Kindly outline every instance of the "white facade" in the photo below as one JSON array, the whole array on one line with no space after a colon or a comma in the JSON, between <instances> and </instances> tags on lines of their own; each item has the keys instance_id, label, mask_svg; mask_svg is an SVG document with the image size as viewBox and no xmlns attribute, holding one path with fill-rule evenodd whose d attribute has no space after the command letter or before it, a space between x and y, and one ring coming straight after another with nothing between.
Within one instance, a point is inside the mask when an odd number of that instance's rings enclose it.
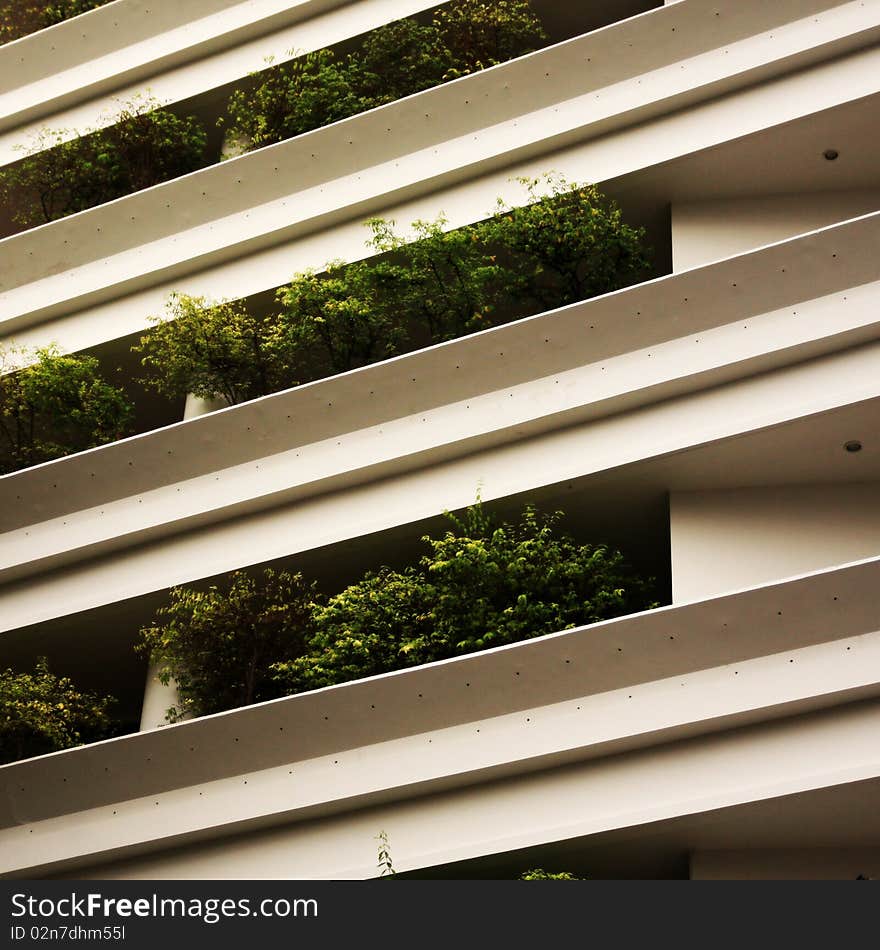
<instances>
[{"instance_id":1,"label":"white facade","mask_svg":"<svg viewBox=\"0 0 880 950\"><path fill-rule=\"evenodd\" d=\"M452 227L484 218L498 195L524 200L512 177L552 171L599 184L654 241L659 275L648 283L308 385L184 421L0 479L0 668L42 654L121 696L139 719L145 672L129 648L170 587L273 561L345 580L476 497L513 509L525 499L566 510L583 532L625 543L671 587L671 606L506 648L141 733L0 768L0 872L10 876L365 878L376 874L376 833L389 833L396 869L431 876L509 876L537 864L599 877L854 877L880 874L880 602L880 172L874 138L880 111L880 0L693 0L573 4L544 0L535 5L564 40L534 54L0 242L1 339L120 357L173 290L218 296L257 295L332 257L363 257L363 219L380 214L403 222L445 211ZM95 123L112 98L149 85L158 96L208 109L212 93L258 68L265 54L332 45L431 4L377 0L160 4L123 0L0 49L0 162L34 126ZM143 725L152 726L165 700L149 695Z\"/></svg>"}]
</instances>

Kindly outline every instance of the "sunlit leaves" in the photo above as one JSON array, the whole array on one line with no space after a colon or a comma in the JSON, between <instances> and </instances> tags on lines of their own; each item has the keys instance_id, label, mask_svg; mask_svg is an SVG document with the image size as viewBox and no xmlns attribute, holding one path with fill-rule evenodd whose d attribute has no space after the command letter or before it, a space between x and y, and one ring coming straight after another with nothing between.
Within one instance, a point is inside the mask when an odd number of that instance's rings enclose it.
<instances>
[{"instance_id":1,"label":"sunlit leaves","mask_svg":"<svg viewBox=\"0 0 880 950\"><path fill-rule=\"evenodd\" d=\"M108 126L94 130L43 129L35 135L29 145L21 148L22 159L0 170L0 199L14 209L14 220L24 228L52 221L190 172L205 165L206 131L195 117L180 117L149 96L140 96L118 106Z\"/></svg>"},{"instance_id":2,"label":"sunlit leaves","mask_svg":"<svg viewBox=\"0 0 880 950\"><path fill-rule=\"evenodd\" d=\"M0 764L59 750L102 738L111 725L110 710L112 699L79 690L70 679L51 673L46 658L40 658L32 672L20 672L10 669L0 671Z\"/></svg>"},{"instance_id":3,"label":"sunlit leaves","mask_svg":"<svg viewBox=\"0 0 880 950\"><path fill-rule=\"evenodd\" d=\"M203 398L220 398L231 404L262 396L296 384L295 367L296 353L289 342L275 333L273 316L260 317L253 315L242 301L211 301L206 298L174 293L169 301L165 315L152 317L153 326L133 349L140 354L147 373L144 383L170 398L181 398L190 393Z\"/></svg>"},{"instance_id":4,"label":"sunlit leaves","mask_svg":"<svg viewBox=\"0 0 880 950\"><path fill-rule=\"evenodd\" d=\"M285 692L270 675L270 664L300 657L312 632L312 612L318 596L313 585L306 583L301 575L267 570L256 576L236 571L223 586L213 585L204 590L178 587L171 590L168 604L159 609L155 623L143 629L139 648L160 668L163 681L175 680L180 703L168 712L170 722L189 715L204 715L277 697Z\"/></svg>"},{"instance_id":5,"label":"sunlit leaves","mask_svg":"<svg viewBox=\"0 0 880 950\"><path fill-rule=\"evenodd\" d=\"M651 587L627 565L620 553L605 546L581 544L558 528L559 514L544 517L528 506L517 523L495 523L479 503L458 519L450 519L451 527L443 536L422 538L428 549L416 565L398 571L387 567L370 573L315 609L316 630L303 657L274 665L277 677L290 691L299 691L321 687L519 641L647 608L651 602Z\"/></svg>"},{"instance_id":6,"label":"sunlit leaves","mask_svg":"<svg viewBox=\"0 0 880 950\"><path fill-rule=\"evenodd\" d=\"M119 439L130 431L133 417L133 407L124 391L106 380L97 359L83 354L62 354L54 345L33 351L9 349L0 352L0 473L12 471Z\"/></svg>"}]
</instances>

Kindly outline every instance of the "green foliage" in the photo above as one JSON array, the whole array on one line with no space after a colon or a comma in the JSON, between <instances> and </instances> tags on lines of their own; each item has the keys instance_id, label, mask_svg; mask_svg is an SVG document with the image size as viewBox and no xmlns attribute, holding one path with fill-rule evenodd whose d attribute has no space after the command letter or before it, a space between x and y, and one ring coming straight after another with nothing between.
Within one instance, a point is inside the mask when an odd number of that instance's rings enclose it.
<instances>
[{"instance_id":1,"label":"green foliage","mask_svg":"<svg viewBox=\"0 0 880 950\"><path fill-rule=\"evenodd\" d=\"M561 512L541 517L533 507L525 507L518 524L486 524L480 504L440 539L424 538L431 551L421 560L422 573L435 592L430 618L435 636L452 645L455 653L464 653L514 642L622 615L644 608L650 600L647 585L634 576L620 553L606 547L580 544L557 528Z\"/></svg>"},{"instance_id":2,"label":"green foliage","mask_svg":"<svg viewBox=\"0 0 880 950\"><path fill-rule=\"evenodd\" d=\"M0 170L0 198L15 209L14 220L24 228L52 221L190 172L205 164L206 132L195 117L182 118L161 107L156 99L141 97L121 105L110 126L96 130L86 130L72 138L67 130L45 129L38 133L21 160Z\"/></svg>"},{"instance_id":3,"label":"green foliage","mask_svg":"<svg viewBox=\"0 0 880 950\"><path fill-rule=\"evenodd\" d=\"M337 61L332 51L326 49L304 55L256 74L259 81L254 89L235 91L228 104L228 124L233 134L249 140L249 148L256 148L275 143L358 113L368 108L354 88L346 65Z\"/></svg>"},{"instance_id":4,"label":"green foliage","mask_svg":"<svg viewBox=\"0 0 880 950\"><path fill-rule=\"evenodd\" d=\"M360 47L340 60L329 50L306 54L254 74L252 89L235 91L229 102L227 120L233 135L257 149L438 85L447 80L528 53L546 41L546 35L527 0L456 0L441 7L428 25L408 17L382 26L363 37Z\"/></svg>"},{"instance_id":5,"label":"green foliage","mask_svg":"<svg viewBox=\"0 0 880 950\"><path fill-rule=\"evenodd\" d=\"M379 843L377 865L380 870L380 879L390 880L395 878L396 874L393 865L388 834L382 829L376 837Z\"/></svg>"},{"instance_id":6,"label":"green foliage","mask_svg":"<svg viewBox=\"0 0 880 950\"><path fill-rule=\"evenodd\" d=\"M494 217L481 226L484 239L504 248L510 256L509 266L523 281L522 287L541 308L560 306L615 290L633 283L644 277L649 261L643 245L644 229L631 227L624 222L619 208L592 185L577 185L555 175L547 175L542 178L518 180L528 189L529 203L515 209L499 198Z\"/></svg>"},{"instance_id":7,"label":"green foliage","mask_svg":"<svg viewBox=\"0 0 880 950\"><path fill-rule=\"evenodd\" d=\"M365 109L394 101L440 84L453 66L453 59L436 24L423 25L408 17L383 26L367 34L359 51L348 59L347 66L352 83L363 98Z\"/></svg>"},{"instance_id":8,"label":"green foliage","mask_svg":"<svg viewBox=\"0 0 880 950\"><path fill-rule=\"evenodd\" d=\"M301 575L267 569L258 580L240 571L232 574L227 588L212 586L203 591L180 587L171 589L169 603L158 610L156 623L141 630L140 652L145 653L159 666L162 682L176 681L180 703L168 711L167 717L171 723L189 715L204 715L278 697L284 693L270 673L271 662L291 662L302 654L312 633L312 613L318 598L313 584L306 583Z\"/></svg>"},{"instance_id":9,"label":"green foliage","mask_svg":"<svg viewBox=\"0 0 880 950\"><path fill-rule=\"evenodd\" d=\"M133 409L124 391L102 378L98 360L91 356L61 354L56 347L51 346L30 352L24 349L0 351L0 473L5 473L113 441L127 434L132 425Z\"/></svg>"},{"instance_id":10,"label":"green foliage","mask_svg":"<svg viewBox=\"0 0 880 950\"><path fill-rule=\"evenodd\" d=\"M461 75L507 61L537 49L547 41L547 35L527 0L458 0L441 7L436 13L434 23L451 58L455 75Z\"/></svg>"},{"instance_id":11,"label":"green foliage","mask_svg":"<svg viewBox=\"0 0 880 950\"><path fill-rule=\"evenodd\" d=\"M111 0L54 0L43 7L43 15L46 25L52 25L77 16L104 5Z\"/></svg>"},{"instance_id":12,"label":"green foliage","mask_svg":"<svg viewBox=\"0 0 880 950\"><path fill-rule=\"evenodd\" d=\"M109 709L113 699L78 690L70 679L50 673L46 658L39 658L33 673L21 673L8 668L0 673L0 764L47 753L103 738L111 726Z\"/></svg>"},{"instance_id":13,"label":"green foliage","mask_svg":"<svg viewBox=\"0 0 880 950\"><path fill-rule=\"evenodd\" d=\"M141 361L148 373L143 382L167 397L178 398L190 393L203 398L221 398L232 404L272 393L296 384L294 362L296 355L286 338L277 333L273 317L253 317L243 301L210 302L204 297L173 294L168 304L166 317L152 317L153 328L132 349L143 357Z\"/></svg>"},{"instance_id":14,"label":"green foliage","mask_svg":"<svg viewBox=\"0 0 880 950\"><path fill-rule=\"evenodd\" d=\"M303 656L290 662L278 662L274 667L278 680L288 692L301 692L420 664L447 656L449 645L435 636L429 623L433 592L421 572L412 567L398 573L386 567L370 573L317 608L314 617L316 629Z\"/></svg>"},{"instance_id":15,"label":"green foliage","mask_svg":"<svg viewBox=\"0 0 880 950\"><path fill-rule=\"evenodd\" d=\"M12 41L104 5L111 0L52 0L52 2L27 2L27 0L0 0L0 44Z\"/></svg>"},{"instance_id":16,"label":"green foliage","mask_svg":"<svg viewBox=\"0 0 880 950\"><path fill-rule=\"evenodd\" d=\"M394 222L377 219L368 222L373 235L368 245L379 255L391 255L383 263L386 295L393 299L393 309L423 327L434 343L455 338L490 326L498 305L513 284L513 275L498 264L488 250L479 227L464 227L450 231L444 230L447 220L442 215L432 222L418 220L411 225L415 239L406 240L394 233Z\"/></svg>"},{"instance_id":17,"label":"green foliage","mask_svg":"<svg viewBox=\"0 0 880 950\"><path fill-rule=\"evenodd\" d=\"M569 872L563 872L553 873L539 868L524 871L519 880L525 881L574 881L587 880L584 878L580 878Z\"/></svg>"},{"instance_id":18,"label":"green foliage","mask_svg":"<svg viewBox=\"0 0 880 950\"><path fill-rule=\"evenodd\" d=\"M651 603L650 585L637 577L624 562L623 555L604 546L582 545L558 529L559 513L544 517L528 506L517 524L495 524L478 502L460 519L451 518L452 527L442 538L423 537L428 550L416 566L398 572L386 567L347 588L314 611L316 630L303 657L274 665L279 680L295 693L514 642L644 609Z\"/></svg>"},{"instance_id":19,"label":"green foliage","mask_svg":"<svg viewBox=\"0 0 880 950\"><path fill-rule=\"evenodd\" d=\"M300 359L309 363L311 378L343 372L384 359L397 353L405 343L406 331L399 318L395 300L389 291L386 275L387 268L360 262L346 265L342 260L329 263L322 275L310 271L296 275L291 283L280 289L277 296L282 308L273 339L280 349L300 354Z\"/></svg>"},{"instance_id":20,"label":"green foliage","mask_svg":"<svg viewBox=\"0 0 880 950\"><path fill-rule=\"evenodd\" d=\"M572 302L573 295L603 293L640 277L648 261L641 245L644 231L626 226L618 209L592 186L577 186L557 176L525 182L534 204L512 209L499 199L500 217L448 231L446 217L412 222L407 238L399 235L392 220L372 219L369 224L371 259L353 263L332 260L322 273L304 271L277 292L279 313L255 318L242 301L211 304L203 297L172 296L167 319L154 318L155 326L136 347L149 374L147 383L168 396L222 396L231 404L379 361L422 345L454 339L536 310ZM537 188L549 182L550 195L541 200Z\"/></svg>"},{"instance_id":21,"label":"green foliage","mask_svg":"<svg viewBox=\"0 0 880 950\"><path fill-rule=\"evenodd\" d=\"M0 5L0 44L4 44L35 32L48 25L44 22L42 4L33 2L29 3L22 0L1 0Z\"/></svg>"}]
</instances>

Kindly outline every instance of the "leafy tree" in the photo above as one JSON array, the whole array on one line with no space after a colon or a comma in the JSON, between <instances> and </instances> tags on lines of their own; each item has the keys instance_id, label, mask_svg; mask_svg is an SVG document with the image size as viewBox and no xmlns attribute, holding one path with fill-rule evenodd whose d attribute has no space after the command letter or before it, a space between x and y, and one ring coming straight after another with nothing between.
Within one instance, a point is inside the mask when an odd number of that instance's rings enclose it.
<instances>
[{"instance_id":1,"label":"leafy tree","mask_svg":"<svg viewBox=\"0 0 880 950\"><path fill-rule=\"evenodd\" d=\"M386 567L343 590L314 612L316 630L303 657L274 665L277 677L294 693L514 642L644 609L650 604L650 584L638 578L625 563L622 555L603 546L582 545L558 530L558 515L540 516L531 506L525 509L518 524L496 524L478 502L460 518L451 518L452 527L442 538L423 537L428 549L417 565L398 572Z\"/></svg>"},{"instance_id":2,"label":"leafy tree","mask_svg":"<svg viewBox=\"0 0 880 950\"><path fill-rule=\"evenodd\" d=\"M527 0L458 0L440 7L436 13L434 23L452 59L454 72L447 78L468 73L519 57L540 47L547 41L547 35Z\"/></svg>"},{"instance_id":3,"label":"leafy tree","mask_svg":"<svg viewBox=\"0 0 880 950\"><path fill-rule=\"evenodd\" d=\"M80 354L64 355L54 345L31 352L23 349L0 351L0 473L12 471L116 440L131 431L133 407L122 389L106 381L102 376L97 358Z\"/></svg>"},{"instance_id":4,"label":"leafy tree","mask_svg":"<svg viewBox=\"0 0 880 950\"><path fill-rule=\"evenodd\" d=\"M147 188L195 170L206 164L207 133L201 123L193 116L182 117L167 109L161 108L158 100L150 97L139 97L121 105L112 125L95 134L100 148L108 152L115 161L124 194Z\"/></svg>"},{"instance_id":5,"label":"leafy tree","mask_svg":"<svg viewBox=\"0 0 880 950\"><path fill-rule=\"evenodd\" d=\"M0 170L0 198L13 209L12 220L24 229L55 220L100 203L104 194L116 198L120 186L108 155L98 148L97 140L87 135L81 138L71 137L65 129L42 129L34 137L21 160Z\"/></svg>"},{"instance_id":6,"label":"leafy tree","mask_svg":"<svg viewBox=\"0 0 880 950\"><path fill-rule=\"evenodd\" d=\"M15 209L14 220L23 227L49 222L182 175L203 166L207 139L203 125L194 117L180 117L166 109L160 108L157 99L140 97L121 105L110 126L96 130L86 130L72 138L67 130L42 129L19 161L0 170L0 197Z\"/></svg>"},{"instance_id":7,"label":"leafy tree","mask_svg":"<svg viewBox=\"0 0 880 950\"><path fill-rule=\"evenodd\" d=\"M4 44L20 38L43 28L42 9L39 3L28 3L21 0L1 0L0 5L0 44Z\"/></svg>"},{"instance_id":8,"label":"leafy tree","mask_svg":"<svg viewBox=\"0 0 880 950\"><path fill-rule=\"evenodd\" d=\"M258 73L256 87L251 90L238 90L231 96L228 106L228 123L231 133L250 141L250 148L258 148L281 141L358 113L369 107L354 89L345 63L338 62L331 50L325 49L306 54Z\"/></svg>"},{"instance_id":9,"label":"leafy tree","mask_svg":"<svg viewBox=\"0 0 880 950\"><path fill-rule=\"evenodd\" d=\"M277 298L282 307L273 338L279 349L299 353L301 360L311 353L311 377L343 372L389 357L400 351L406 340L406 327L401 321L385 277L386 267L359 262L348 264L342 261L333 261L320 276L312 270L296 275L292 282L278 291Z\"/></svg>"},{"instance_id":10,"label":"leafy tree","mask_svg":"<svg viewBox=\"0 0 880 950\"><path fill-rule=\"evenodd\" d=\"M150 373L147 383L166 395L178 397L188 392L238 402L307 381L358 368L423 345L457 338L533 311L566 303L627 284L641 275L648 261L641 245L643 231L625 225L618 210L592 186L574 186L554 177L526 181L533 204L512 209L499 199L502 215L477 224L446 231L446 218L413 222L408 239L397 233L393 220L369 220L371 259L353 263L332 260L322 273L304 271L276 293L280 313L256 318L243 301L211 303L202 297L173 296L167 314L136 348ZM540 200L537 190L543 181L550 184L551 194Z\"/></svg>"},{"instance_id":11,"label":"leafy tree","mask_svg":"<svg viewBox=\"0 0 880 950\"><path fill-rule=\"evenodd\" d=\"M290 661L277 662L273 668L278 682L289 692L301 692L420 664L448 655L448 645L435 639L429 620L433 592L420 572L413 567L400 572L384 568L377 572L370 572L362 579L328 600L326 605L317 607L314 614L315 631L303 656Z\"/></svg>"},{"instance_id":12,"label":"leafy tree","mask_svg":"<svg viewBox=\"0 0 880 950\"><path fill-rule=\"evenodd\" d=\"M437 594L430 617L436 636L453 645L458 654L514 642L644 609L650 600L648 585L636 577L624 562L623 555L602 545L580 544L557 528L561 512L541 517L533 507L525 507L518 524L493 524L479 505L470 509L462 520L453 520L453 528L440 539L424 538L431 551L421 561L422 570Z\"/></svg>"},{"instance_id":13,"label":"leafy tree","mask_svg":"<svg viewBox=\"0 0 880 950\"><path fill-rule=\"evenodd\" d=\"M549 872L543 869L538 868L525 871L518 880L527 881L574 881L587 880L578 877L570 872Z\"/></svg>"},{"instance_id":14,"label":"leafy tree","mask_svg":"<svg viewBox=\"0 0 880 950\"><path fill-rule=\"evenodd\" d=\"M161 668L160 679L165 683L176 681L180 704L168 710L167 717L172 723L189 715L200 716L278 697L284 693L270 673L271 662L290 662L301 655L313 631L311 615L318 597L314 585L306 583L300 575L266 569L258 579L239 571L232 574L227 588L213 585L204 591L181 587L171 588L169 603L158 610L155 623L141 630L140 652L145 653Z\"/></svg>"},{"instance_id":15,"label":"leafy tree","mask_svg":"<svg viewBox=\"0 0 880 950\"><path fill-rule=\"evenodd\" d=\"M231 404L266 395L295 384L294 367L295 354L276 330L271 317L256 317L250 313L244 301L211 302L206 298L173 293L167 307L167 317L152 317L153 327L132 349L142 355L142 364L148 372L143 382L165 396L177 398L190 393L203 398L221 397Z\"/></svg>"},{"instance_id":16,"label":"leafy tree","mask_svg":"<svg viewBox=\"0 0 880 950\"><path fill-rule=\"evenodd\" d=\"M7 669L0 673L0 764L6 763L63 749L105 737L111 725L109 709L114 699L78 690L69 678L58 676L50 672L46 657L37 660L34 672L25 673Z\"/></svg>"},{"instance_id":17,"label":"leafy tree","mask_svg":"<svg viewBox=\"0 0 880 950\"><path fill-rule=\"evenodd\" d=\"M394 222L376 218L368 223L373 233L369 245L378 254L390 256L384 263L385 291L394 301L394 309L423 325L434 343L451 339L491 326L498 303L507 292L514 278L489 252L478 228L464 227L449 231L445 230L447 219L442 215L432 222L418 220L411 225L415 239L408 241L394 233Z\"/></svg>"},{"instance_id":18,"label":"leafy tree","mask_svg":"<svg viewBox=\"0 0 880 950\"><path fill-rule=\"evenodd\" d=\"M385 25L367 34L359 50L348 57L347 66L352 83L363 98L366 108L394 101L441 84L454 63L452 54L444 42L437 24L424 25L411 18L405 18Z\"/></svg>"},{"instance_id":19,"label":"leafy tree","mask_svg":"<svg viewBox=\"0 0 880 950\"><path fill-rule=\"evenodd\" d=\"M527 53L546 42L546 34L526 0L456 0L441 7L428 25L407 17L382 26L364 36L359 48L338 60L330 49L309 53L254 74L253 88L234 92L228 105L228 123L233 136L250 142L250 149L275 143L435 86L447 80Z\"/></svg>"},{"instance_id":20,"label":"leafy tree","mask_svg":"<svg viewBox=\"0 0 880 950\"><path fill-rule=\"evenodd\" d=\"M504 249L511 257L509 265L521 278L536 303L543 308L565 305L627 286L644 277L649 261L643 245L645 229L631 227L624 222L619 208L593 185L577 185L555 175L547 175L542 178L518 180L527 188L530 200L525 206L513 208L499 198L494 216L480 226L484 239Z\"/></svg>"}]
</instances>

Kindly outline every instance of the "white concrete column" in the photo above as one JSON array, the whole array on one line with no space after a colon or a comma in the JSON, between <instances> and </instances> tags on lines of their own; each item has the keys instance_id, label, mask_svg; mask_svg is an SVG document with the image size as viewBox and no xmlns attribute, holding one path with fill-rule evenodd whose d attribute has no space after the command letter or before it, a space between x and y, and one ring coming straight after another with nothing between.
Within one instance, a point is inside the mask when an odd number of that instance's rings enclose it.
<instances>
[{"instance_id":1,"label":"white concrete column","mask_svg":"<svg viewBox=\"0 0 880 950\"><path fill-rule=\"evenodd\" d=\"M237 157L249 151L253 141L250 137L242 133L237 134L228 129L224 135L221 147L221 161L223 161Z\"/></svg>"},{"instance_id":2,"label":"white concrete column","mask_svg":"<svg viewBox=\"0 0 880 950\"><path fill-rule=\"evenodd\" d=\"M179 698L176 686L173 680L166 685L160 681L161 667L157 664L151 662L148 668L139 730L143 731L159 727L167 724L165 716L167 709L178 704ZM208 399L188 394L186 400L183 419L185 420L209 413L226 406L227 402L221 398Z\"/></svg>"},{"instance_id":3,"label":"white concrete column","mask_svg":"<svg viewBox=\"0 0 880 950\"><path fill-rule=\"evenodd\" d=\"M208 398L199 397L192 394L188 394L186 400L183 418L184 421L193 418L210 413L228 406L228 402L224 399L220 397Z\"/></svg>"},{"instance_id":4,"label":"white concrete column","mask_svg":"<svg viewBox=\"0 0 880 950\"><path fill-rule=\"evenodd\" d=\"M179 698L176 685L172 679L166 686L158 679L162 669L159 664L150 662L146 679L139 731L144 731L166 725L166 711L171 707L177 705Z\"/></svg>"}]
</instances>

